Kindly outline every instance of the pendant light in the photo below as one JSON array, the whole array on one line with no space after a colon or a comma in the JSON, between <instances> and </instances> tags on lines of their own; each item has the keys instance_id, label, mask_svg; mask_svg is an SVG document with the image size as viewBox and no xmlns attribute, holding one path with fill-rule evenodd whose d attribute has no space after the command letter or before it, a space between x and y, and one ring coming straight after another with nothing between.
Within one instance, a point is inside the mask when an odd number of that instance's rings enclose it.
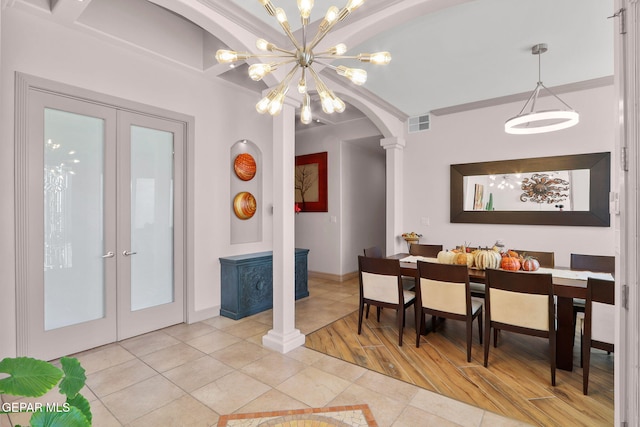
<instances>
[{"instance_id":1,"label":"pendant light","mask_svg":"<svg viewBox=\"0 0 640 427\"><path fill-rule=\"evenodd\" d=\"M507 120L505 124L505 132L512 134L533 134L549 132L568 128L576 125L579 121L579 114L544 85L541 80L541 61L540 56L549 49L547 44L537 44L532 47L532 55L538 55L538 80L537 85L518 115ZM535 108L538 97L542 89L545 90L566 107L566 109L556 109L536 111ZM524 111L529 107L528 113Z\"/></svg>"}]
</instances>

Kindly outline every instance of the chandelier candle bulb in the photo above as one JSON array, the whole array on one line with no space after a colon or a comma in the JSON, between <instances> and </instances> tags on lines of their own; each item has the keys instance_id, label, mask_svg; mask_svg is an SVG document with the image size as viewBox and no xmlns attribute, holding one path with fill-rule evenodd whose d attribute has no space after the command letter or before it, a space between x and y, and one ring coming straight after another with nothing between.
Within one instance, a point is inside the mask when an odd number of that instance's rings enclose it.
<instances>
[{"instance_id":1,"label":"chandelier candle bulb","mask_svg":"<svg viewBox=\"0 0 640 427\"><path fill-rule=\"evenodd\" d=\"M359 54L356 58L362 62L367 62L378 65L384 65L389 64L391 60L391 56L389 52L378 52L371 54L367 53L363 53Z\"/></svg>"},{"instance_id":2,"label":"chandelier candle bulb","mask_svg":"<svg viewBox=\"0 0 640 427\"><path fill-rule=\"evenodd\" d=\"M308 93L305 93L303 99L303 106L302 104L300 119L303 124L307 124L311 123L312 119L312 117L310 105L310 97Z\"/></svg>"},{"instance_id":3,"label":"chandelier candle bulb","mask_svg":"<svg viewBox=\"0 0 640 427\"><path fill-rule=\"evenodd\" d=\"M339 75L346 77L351 80L354 84L358 85L362 85L366 82L367 78L367 74L365 70L359 69L354 69L343 66L336 67L336 70Z\"/></svg>"},{"instance_id":4,"label":"chandelier candle bulb","mask_svg":"<svg viewBox=\"0 0 640 427\"><path fill-rule=\"evenodd\" d=\"M252 56L252 55L246 52L242 53L229 50L220 49L216 53L216 60L220 63L228 63L235 62L239 60L245 60Z\"/></svg>"},{"instance_id":5,"label":"chandelier candle bulb","mask_svg":"<svg viewBox=\"0 0 640 427\"><path fill-rule=\"evenodd\" d=\"M274 16L276 11L273 5L270 0L258 0L265 8L266 9L268 14L272 16Z\"/></svg>"},{"instance_id":6,"label":"chandelier candle bulb","mask_svg":"<svg viewBox=\"0 0 640 427\"><path fill-rule=\"evenodd\" d=\"M254 64L249 67L249 75L252 80L256 81L260 81L262 78L276 69L277 69L277 66L270 64L259 63L261 64Z\"/></svg>"},{"instance_id":7,"label":"chandelier candle bulb","mask_svg":"<svg viewBox=\"0 0 640 427\"><path fill-rule=\"evenodd\" d=\"M300 15L302 19L304 24L308 24L312 8L313 8L314 4L314 0L297 0L297 5L300 12Z\"/></svg>"},{"instance_id":8,"label":"chandelier candle bulb","mask_svg":"<svg viewBox=\"0 0 640 427\"><path fill-rule=\"evenodd\" d=\"M264 39L258 39L256 42L256 46L259 50L264 51L273 51L275 47L275 45L271 43Z\"/></svg>"}]
</instances>

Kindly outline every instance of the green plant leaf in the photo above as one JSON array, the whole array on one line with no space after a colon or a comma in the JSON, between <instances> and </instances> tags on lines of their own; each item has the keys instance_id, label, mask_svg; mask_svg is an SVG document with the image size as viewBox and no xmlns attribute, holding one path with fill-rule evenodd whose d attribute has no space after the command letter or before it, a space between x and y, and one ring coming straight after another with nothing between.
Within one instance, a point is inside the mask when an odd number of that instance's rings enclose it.
<instances>
[{"instance_id":1,"label":"green plant leaf","mask_svg":"<svg viewBox=\"0 0 640 427\"><path fill-rule=\"evenodd\" d=\"M38 397L43 395L55 386L62 377L64 372L47 362L27 357L19 357L17 358L6 358L0 361L0 373L5 373L10 375L9 377L0 379L0 393L29 397Z\"/></svg>"},{"instance_id":2,"label":"green plant leaf","mask_svg":"<svg viewBox=\"0 0 640 427\"><path fill-rule=\"evenodd\" d=\"M71 406L68 412L53 412L43 411L34 413L30 421L31 427L89 427L92 425L78 408Z\"/></svg>"},{"instance_id":3,"label":"green plant leaf","mask_svg":"<svg viewBox=\"0 0 640 427\"><path fill-rule=\"evenodd\" d=\"M60 361L65 375L60 384L60 392L73 399L79 391L84 387L86 379L85 370L76 358L62 357Z\"/></svg>"},{"instance_id":4,"label":"green plant leaf","mask_svg":"<svg viewBox=\"0 0 640 427\"><path fill-rule=\"evenodd\" d=\"M92 422L92 415L89 402L82 394L78 393L73 399L67 397L67 401L70 405L79 409L90 423Z\"/></svg>"}]
</instances>

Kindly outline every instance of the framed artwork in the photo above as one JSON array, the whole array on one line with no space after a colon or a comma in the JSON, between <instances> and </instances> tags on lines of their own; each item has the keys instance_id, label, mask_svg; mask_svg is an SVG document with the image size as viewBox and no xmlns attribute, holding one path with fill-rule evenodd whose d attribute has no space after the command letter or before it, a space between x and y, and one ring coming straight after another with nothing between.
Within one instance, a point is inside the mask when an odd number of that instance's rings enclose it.
<instances>
[{"instance_id":1,"label":"framed artwork","mask_svg":"<svg viewBox=\"0 0 640 427\"><path fill-rule=\"evenodd\" d=\"M295 161L295 176L294 180L295 190L295 201L301 209L301 212L328 212L327 181L327 152L296 156Z\"/></svg>"}]
</instances>

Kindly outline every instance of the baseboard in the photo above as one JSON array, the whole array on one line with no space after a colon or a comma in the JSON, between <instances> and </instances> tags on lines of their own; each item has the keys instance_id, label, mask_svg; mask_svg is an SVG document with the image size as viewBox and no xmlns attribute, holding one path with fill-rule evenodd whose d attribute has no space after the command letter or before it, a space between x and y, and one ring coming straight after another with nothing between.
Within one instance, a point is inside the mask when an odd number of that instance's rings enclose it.
<instances>
[{"instance_id":1,"label":"baseboard","mask_svg":"<svg viewBox=\"0 0 640 427\"><path fill-rule=\"evenodd\" d=\"M320 272L308 271L308 277L314 279L325 280L329 280L339 282L343 282L357 277L358 273L357 271L349 273L343 275L339 275L327 273Z\"/></svg>"},{"instance_id":2,"label":"baseboard","mask_svg":"<svg viewBox=\"0 0 640 427\"><path fill-rule=\"evenodd\" d=\"M191 324L205 320L211 318L220 316L220 312L221 308L220 306L215 306L210 308L189 313L188 320L184 323Z\"/></svg>"}]
</instances>

